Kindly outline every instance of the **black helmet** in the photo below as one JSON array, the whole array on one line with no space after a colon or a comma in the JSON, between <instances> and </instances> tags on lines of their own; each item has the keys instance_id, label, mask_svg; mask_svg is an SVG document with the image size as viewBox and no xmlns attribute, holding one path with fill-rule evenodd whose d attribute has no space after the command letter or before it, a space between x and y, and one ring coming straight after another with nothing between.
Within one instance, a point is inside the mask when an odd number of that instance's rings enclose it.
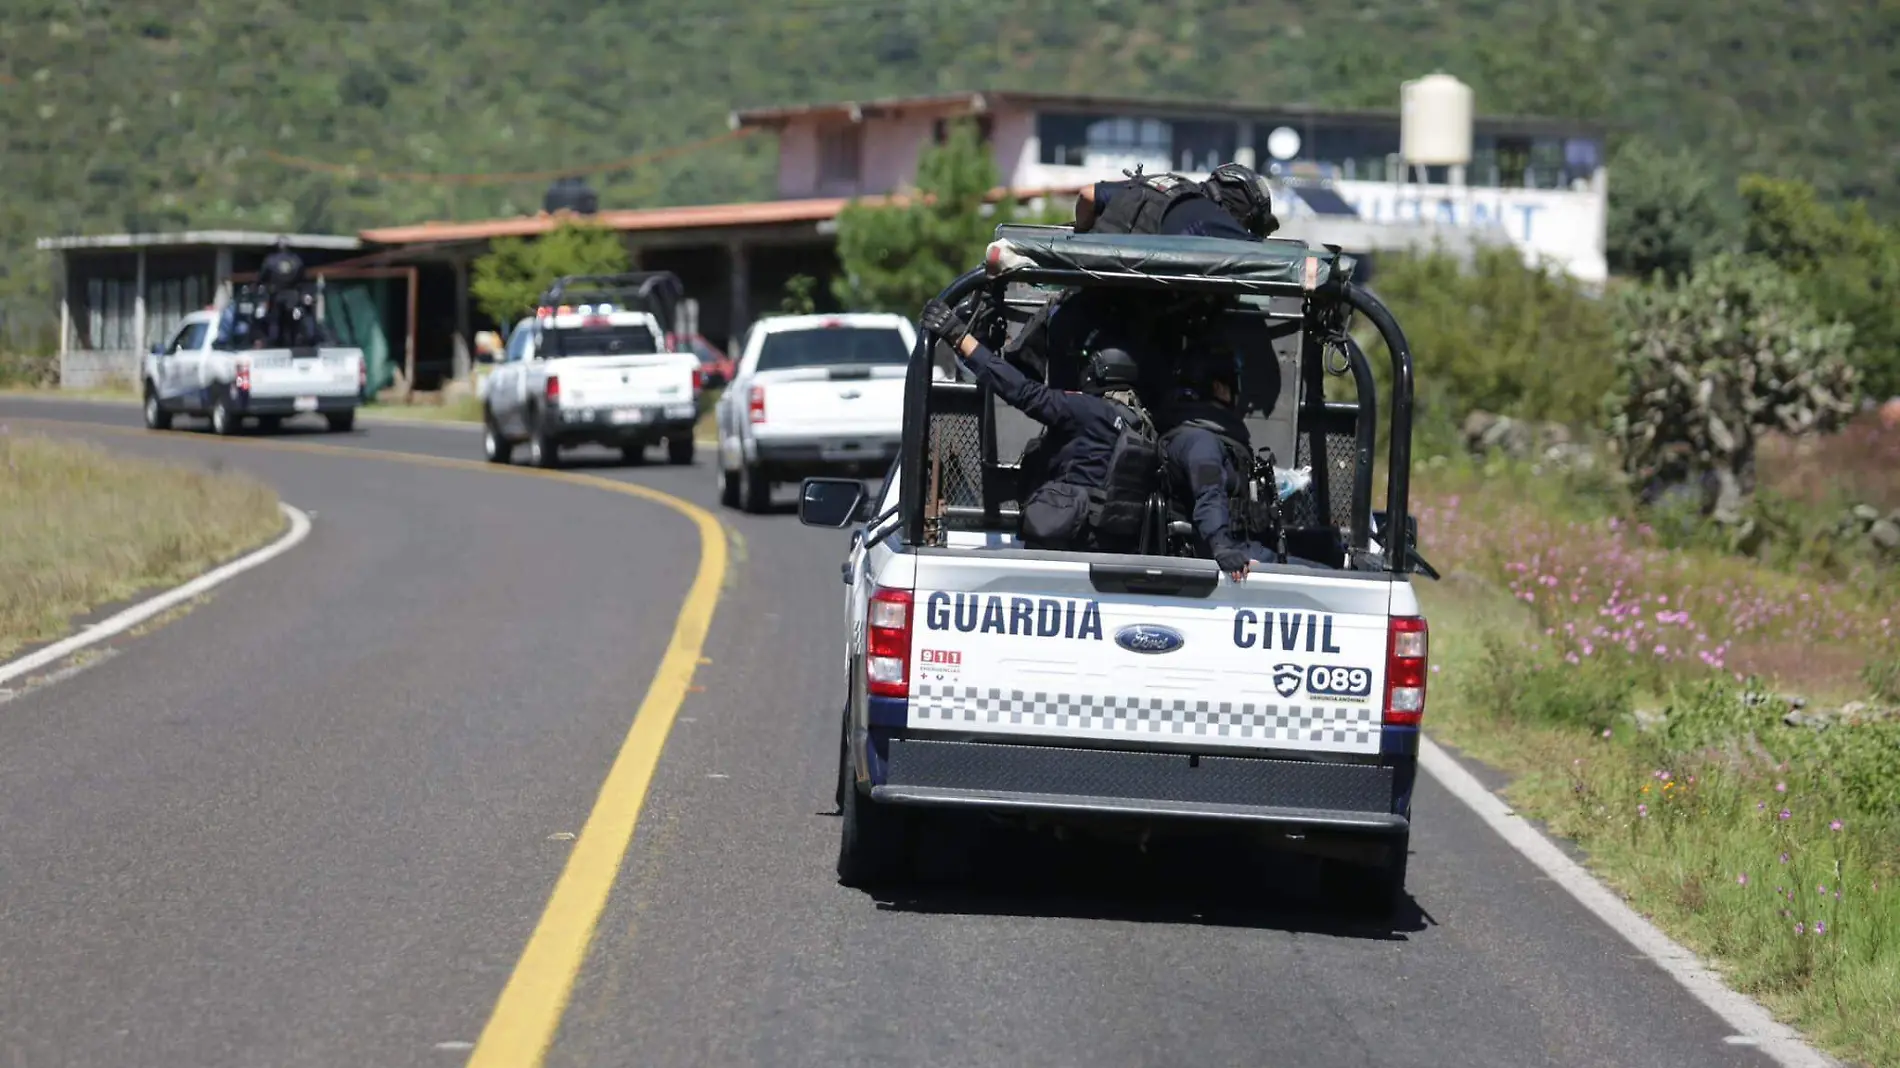
<instances>
[{"instance_id":1,"label":"black helmet","mask_svg":"<svg viewBox=\"0 0 1900 1068\"><path fill-rule=\"evenodd\" d=\"M1181 358L1176 370L1176 398L1182 400L1214 400L1212 388L1216 383L1224 385L1231 396L1237 397L1239 390L1239 359L1233 349L1221 343L1212 343L1195 349Z\"/></svg>"},{"instance_id":2,"label":"black helmet","mask_svg":"<svg viewBox=\"0 0 1900 1068\"><path fill-rule=\"evenodd\" d=\"M1204 187L1211 198L1216 200L1251 233L1263 238L1278 229L1278 219L1272 214L1270 185L1259 173L1239 163L1230 162L1221 165L1212 172Z\"/></svg>"},{"instance_id":3,"label":"black helmet","mask_svg":"<svg viewBox=\"0 0 1900 1068\"><path fill-rule=\"evenodd\" d=\"M1086 391L1098 393L1117 388L1134 388L1139 380L1140 371L1138 363L1128 350L1115 346L1096 348L1091 353L1083 369L1082 384Z\"/></svg>"}]
</instances>

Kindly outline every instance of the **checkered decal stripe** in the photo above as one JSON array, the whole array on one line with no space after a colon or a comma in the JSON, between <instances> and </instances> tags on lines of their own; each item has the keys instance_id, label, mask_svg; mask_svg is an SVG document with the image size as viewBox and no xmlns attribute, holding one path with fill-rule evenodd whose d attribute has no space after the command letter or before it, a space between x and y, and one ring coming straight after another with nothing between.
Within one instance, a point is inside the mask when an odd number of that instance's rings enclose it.
<instances>
[{"instance_id":1,"label":"checkered decal stripe","mask_svg":"<svg viewBox=\"0 0 1900 1068\"><path fill-rule=\"evenodd\" d=\"M1033 733L1201 737L1258 745L1278 743L1294 747L1362 751L1378 748L1381 723L1376 709L1199 701L1156 697L1121 698L916 683L909 709L910 724L919 727L1014 727Z\"/></svg>"}]
</instances>

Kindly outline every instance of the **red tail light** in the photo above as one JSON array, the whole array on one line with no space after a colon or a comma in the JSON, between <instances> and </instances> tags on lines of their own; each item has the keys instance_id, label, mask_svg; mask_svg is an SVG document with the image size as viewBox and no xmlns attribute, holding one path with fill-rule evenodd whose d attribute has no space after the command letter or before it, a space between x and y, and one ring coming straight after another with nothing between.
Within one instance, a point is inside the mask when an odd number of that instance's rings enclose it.
<instances>
[{"instance_id":1,"label":"red tail light","mask_svg":"<svg viewBox=\"0 0 1900 1068\"><path fill-rule=\"evenodd\" d=\"M557 403L560 399L560 383L557 375L551 375L546 379L545 398L550 403Z\"/></svg>"},{"instance_id":2,"label":"red tail light","mask_svg":"<svg viewBox=\"0 0 1900 1068\"><path fill-rule=\"evenodd\" d=\"M753 423L762 423L766 421L765 398L765 392L764 387L755 385L750 388L748 399L748 405L749 421Z\"/></svg>"},{"instance_id":3,"label":"red tail light","mask_svg":"<svg viewBox=\"0 0 1900 1068\"><path fill-rule=\"evenodd\" d=\"M700 368L696 367L692 370L692 388L693 392L697 393L701 391L703 387L703 376Z\"/></svg>"},{"instance_id":4,"label":"red tail light","mask_svg":"<svg viewBox=\"0 0 1900 1068\"><path fill-rule=\"evenodd\" d=\"M912 592L900 589L878 588L869 599L868 614L866 667L868 692L872 695L903 698L909 696L907 669L911 646Z\"/></svg>"},{"instance_id":5,"label":"red tail light","mask_svg":"<svg viewBox=\"0 0 1900 1068\"><path fill-rule=\"evenodd\" d=\"M678 334L668 331L665 336L665 341L666 351L675 352L680 351L679 346Z\"/></svg>"},{"instance_id":6,"label":"red tail light","mask_svg":"<svg viewBox=\"0 0 1900 1068\"><path fill-rule=\"evenodd\" d=\"M248 392L251 387L251 361L247 358L240 358L236 363L235 368L234 389L239 392Z\"/></svg>"},{"instance_id":7,"label":"red tail light","mask_svg":"<svg viewBox=\"0 0 1900 1068\"><path fill-rule=\"evenodd\" d=\"M1418 726L1425 710L1428 651L1428 625L1423 617L1395 617L1389 621L1385 704L1383 722L1389 725Z\"/></svg>"}]
</instances>

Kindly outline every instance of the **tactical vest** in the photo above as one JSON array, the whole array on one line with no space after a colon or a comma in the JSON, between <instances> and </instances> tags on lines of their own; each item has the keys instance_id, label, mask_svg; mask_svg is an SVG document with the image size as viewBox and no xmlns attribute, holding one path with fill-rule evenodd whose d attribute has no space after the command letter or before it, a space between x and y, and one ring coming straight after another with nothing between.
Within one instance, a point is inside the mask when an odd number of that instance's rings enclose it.
<instances>
[{"instance_id":1,"label":"tactical vest","mask_svg":"<svg viewBox=\"0 0 1900 1068\"><path fill-rule=\"evenodd\" d=\"M1049 470L1051 450L1047 434L1040 434L1026 445L1019 463L1019 478L1025 507L1038 496L1053 495L1056 486L1082 494L1071 535L1064 544L1047 541L1047 547L1132 552L1137 548L1146 508L1160 484L1163 460L1153 422L1144 410L1108 400L1117 412L1117 437L1111 448L1105 478L1100 486L1079 487L1063 482L1064 473Z\"/></svg>"},{"instance_id":2,"label":"tactical vest","mask_svg":"<svg viewBox=\"0 0 1900 1068\"><path fill-rule=\"evenodd\" d=\"M1173 436L1190 427L1212 433L1222 450L1225 468L1238 476L1231 480L1223 478L1223 491L1227 498L1229 519L1228 533L1235 540L1278 538L1280 525L1277 491L1269 472L1263 484L1255 477L1256 462L1244 424L1229 410L1196 404L1194 414L1178 422L1160 439L1163 449ZM1174 501L1176 518L1191 519L1191 499ZM1258 501L1249 492L1256 486L1260 486Z\"/></svg>"},{"instance_id":3,"label":"tactical vest","mask_svg":"<svg viewBox=\"0 0 1900 1068\"><path fill-rule=\"evenodd\" d=\"M1147 175L1136 173L1128 182L1125 188L1116 191L1106 208L1092 225L1091 232L1115 234L1158 234L1165 214L1174 203L1185 198L1206 196L1201 184L1177 174L1170 173Z\"/></svg>"}]
</instances>

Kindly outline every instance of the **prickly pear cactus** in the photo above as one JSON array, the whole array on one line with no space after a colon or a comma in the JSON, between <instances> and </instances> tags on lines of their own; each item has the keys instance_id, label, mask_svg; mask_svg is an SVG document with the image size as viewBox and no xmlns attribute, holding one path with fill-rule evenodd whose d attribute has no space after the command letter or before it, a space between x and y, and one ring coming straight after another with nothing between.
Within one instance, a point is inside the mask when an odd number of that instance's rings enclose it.
<instances>
[{"instance_id":1,"label":"prickly pear cactus","mask_svg":"<svg viewBox=\"0 0 1900 1068\"><path fill-rule=\"evenodd\" d=\"M1639 285L1623 291L1618 311L1617 354L1624 385L1610 400L1610 429L1627 472L1649 501L1679 486L1699 493L1703 512L1723 522L1738 522L1753 490L1757 437L1773 429L1796 436L1838 430L1855 410L1857 380L1846 356L1854 343L1851 325L1821 321L1792 281L1772 266L1728 254L1706 260L1676 286Z\"/></svg>"}]
</instances>

